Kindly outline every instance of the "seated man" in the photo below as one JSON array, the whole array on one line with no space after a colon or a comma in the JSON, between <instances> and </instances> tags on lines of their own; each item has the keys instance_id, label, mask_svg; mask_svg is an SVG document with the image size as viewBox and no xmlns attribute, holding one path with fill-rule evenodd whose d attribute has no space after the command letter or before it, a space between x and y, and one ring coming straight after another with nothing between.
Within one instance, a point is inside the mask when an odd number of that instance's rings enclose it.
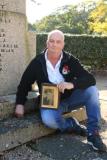
<instances>
[{"instance_id":1,"label":"seated man","mask_svg":"<svg viewBox=\"0 0 107 160\"><path fill-rule=\"evenodd\" d=\"M58 88L61 93L61 99L58 110L50 109L40 108L41 117L44 124L49 127L54 129L58 129L63 132L74 132L78 134L85 135L87 130L87 138L88 144L92 146L94 150L102 151L106 151L106 147L102 141L99 132L100 110L99 106L99 102L98 91L95 85L96 84L95 79L88 71L86 71L76 58L71 54L68 53L63 50L64 46L64 35L61 31L57 30L53 30L48 34L47 43L46 41L47 46L45 50L40 54L33 59L25 71L23 75L20 83L18 87L16 99L16 106L15 113L18 118L24 115L24 105L26 101L26 97L28 93L31 89L31 85L36 81L39 88L39 92L41 92L41 87L42 83L50 83L57 84ZM80 105L85 106L88 119L87 120L87 129L83 126L78 123L76 119L72 118L66 118L66 119L62 117L63 112L69 112L74 109Z\"/></svg>"}]
</instances>

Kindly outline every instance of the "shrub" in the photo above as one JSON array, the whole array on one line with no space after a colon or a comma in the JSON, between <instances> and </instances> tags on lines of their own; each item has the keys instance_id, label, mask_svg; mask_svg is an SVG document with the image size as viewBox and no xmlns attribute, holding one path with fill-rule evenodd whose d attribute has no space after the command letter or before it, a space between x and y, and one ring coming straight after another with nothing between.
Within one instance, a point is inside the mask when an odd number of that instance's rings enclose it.
<instances>
[{"instance_id":1,"label":"shrub","mask_svg":"<svg viewBox=\"0 0 107 160\"><path fill-rule=\"evenodd\" d=\"M107 36L101 36L83 35L77 35L65 34L65 45L64 50L71 53L78 58L79 58L84 65L89 66L94 69L107 69ZM37 48L36 53L39 54L40 54L42 50L46 47L46 44L47 34L37 34Z\"/></svg>"}]
</instances>

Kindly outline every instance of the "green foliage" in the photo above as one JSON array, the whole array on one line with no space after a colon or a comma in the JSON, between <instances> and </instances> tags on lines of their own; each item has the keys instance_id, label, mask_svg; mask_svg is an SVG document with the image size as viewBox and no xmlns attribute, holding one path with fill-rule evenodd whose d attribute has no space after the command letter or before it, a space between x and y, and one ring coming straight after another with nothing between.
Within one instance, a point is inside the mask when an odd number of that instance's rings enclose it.
<instances>
[{"instance_id":1,"label":"green foliage","mask_svg":"<svg viewBox=\"0 0 107 160\"><path fill-rule=\"evenodd\" d=\"M40 34L36 34L36 54L40 54L46 47L47 34L46 33L42 34L43 33Z\"/></svg>"},{"instance_id":2,"label":"green foliage","mask_svg":"<svg viewBox=\"0 0 107 160\"><path fill-rule=\"evenodd\" d=\"M58 9L54 12L48 16L45 17L31 26L29 23L29 28L34 30L35 29L37 33L41 33L48 32L54 29L59 29L65 33L76 34L107 34L107 1L105 0L100 0L96 3L93 1L88 0L84 0L84 2L80 3L78 6L68 5L62 7Z\"/></svg>"},{"instance_id":3,"label":"green foliage","mask_svg":"<svg viewBox=\"0 0 107 160\"><path fill-rule=\"evenodd\" d=\"M28 30L31 31L35 31L36 30L34 25L31 25L29 22L28 24Z\"/></svg>"},{"instance_id":4,"label":"green foliage","mask_svg":"<svg viewBox=\"0 0 107 160\"><path fill-rule=\"evenodd\" d=\"M66 35L65 38L65 49L70 52L71 49L73 53L78 57L84 58L87 57L91 58L94 57L98 58L103 56L107 56L107 37L102 36L80 35Z\"/></svg>"},{"instance_id":5,"label":"green foliage","mask_svg":"<svg viewBox=\"0 0 107 160\"><path fill-rule=\"evenodd\" d=\"M48 32L54 29L59 29L63 31L65 33L74 33L79 34L88 33L88 23L87 23L89 12L93 9L91 8L96 7L92 5L93 7L86 7L84 3L84 6L83 3L81 7L80 5L78 10L78 6L74 6L70 5L62 7L52 14L48 16L45 17L39 21L34 24L35 28L37 32Z\"/></svg>"},{"instance_id":6,"label":"green foliage","mask_svg":"<svg viewBox=\"0 0 107 160\"><path fill-rule=\"evenodd\" d=\"M71 53L81 60L81 62L87 66L91 66L93 68L106 68L107 70L107 36L97 36L81 35L77 35L65 34L65 45L64 50L65 50ZM46 47L46 44L47 34L37 34L37 54L40 54L42 50Z\"/></svg>"},{"instance_id":7,"label":"green foliage","mask_svg":"<svg viewBox=\"0 0 107 160\"><path fill-rule=\"evenodd\" d=\"M91 32L96 33L103 34L107 34L107 3L104 3L107 1L101 0L100 0L95 9L90 13L89 18L89 20L88 24L89 22L89 27L91 31Z\"/></svg>"}]
</instances>

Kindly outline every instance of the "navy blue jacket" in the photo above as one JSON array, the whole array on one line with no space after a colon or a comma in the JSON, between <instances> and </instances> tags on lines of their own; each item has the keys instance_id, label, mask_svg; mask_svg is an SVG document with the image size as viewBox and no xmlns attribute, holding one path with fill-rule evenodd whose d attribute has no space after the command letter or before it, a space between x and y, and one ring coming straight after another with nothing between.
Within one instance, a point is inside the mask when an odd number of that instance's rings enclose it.
<instances>
[{"instance_id":1,"label":"navy blue jacket","mask_svg":"<svg viewBox=\"0 0 107 160\"><path fill-rule=\"evenodd\" d=\"M93 75L86 70L84 68L80 63L78 59L76 58L71 54L63 51L63 57L61 61L60 70L60 72L63 76L66 82L71 82L74 84L74 88L73 90L67 90L62 94L61 93L61 98L63 99L71 95L73 91L74 90L77 89L83 89L96 84L95 77L94 79ZM38 85L40 94L41 92L41 84L44 83L50 83L48 77L46 66L45 55L45 51L35 57L28 66L24 73L22 77L19 85L17 89L16 98L16 104L22 104L24 105L27 99L28 92L31 91L32 87L31 87L34 82L36 81Z\"/></svg>"}]
</instances>

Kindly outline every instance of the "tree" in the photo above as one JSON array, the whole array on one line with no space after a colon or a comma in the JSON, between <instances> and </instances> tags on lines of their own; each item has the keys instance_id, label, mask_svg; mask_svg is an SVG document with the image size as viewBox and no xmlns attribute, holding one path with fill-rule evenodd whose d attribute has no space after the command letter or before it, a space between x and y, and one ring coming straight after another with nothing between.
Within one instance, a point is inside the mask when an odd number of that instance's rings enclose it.
<instances>
[{"instance_id":1,"label":"tree","mask_svg":"<svg viewBox=\"0 0 107 160\"><path fill-rule=\"evenodd\" d=\"M48 32L54 29L59 29L63 31L65 33L71 33L80 34L89 33L88 22L88 17L90 12L94 7L95 9L95 3L91 2L92 3L84 2L86 3L82 3L78 6L67 5L59 8L54 12L48 16L45 17L39 21L32 25L34 26L37 32Z\"/></svg>"},{"instance_id":2,"label":"tree","mask_svg":"<svg viewBox=\"0 0 107 160\"><path fill-rule=\"evenodd\" d=\"M107 5L104 0L100 0L97 5L95 9L90 13L89 18L89 27L91 32L96 33L103 34L107 34Z\"/></svg>"}]
</instances>

